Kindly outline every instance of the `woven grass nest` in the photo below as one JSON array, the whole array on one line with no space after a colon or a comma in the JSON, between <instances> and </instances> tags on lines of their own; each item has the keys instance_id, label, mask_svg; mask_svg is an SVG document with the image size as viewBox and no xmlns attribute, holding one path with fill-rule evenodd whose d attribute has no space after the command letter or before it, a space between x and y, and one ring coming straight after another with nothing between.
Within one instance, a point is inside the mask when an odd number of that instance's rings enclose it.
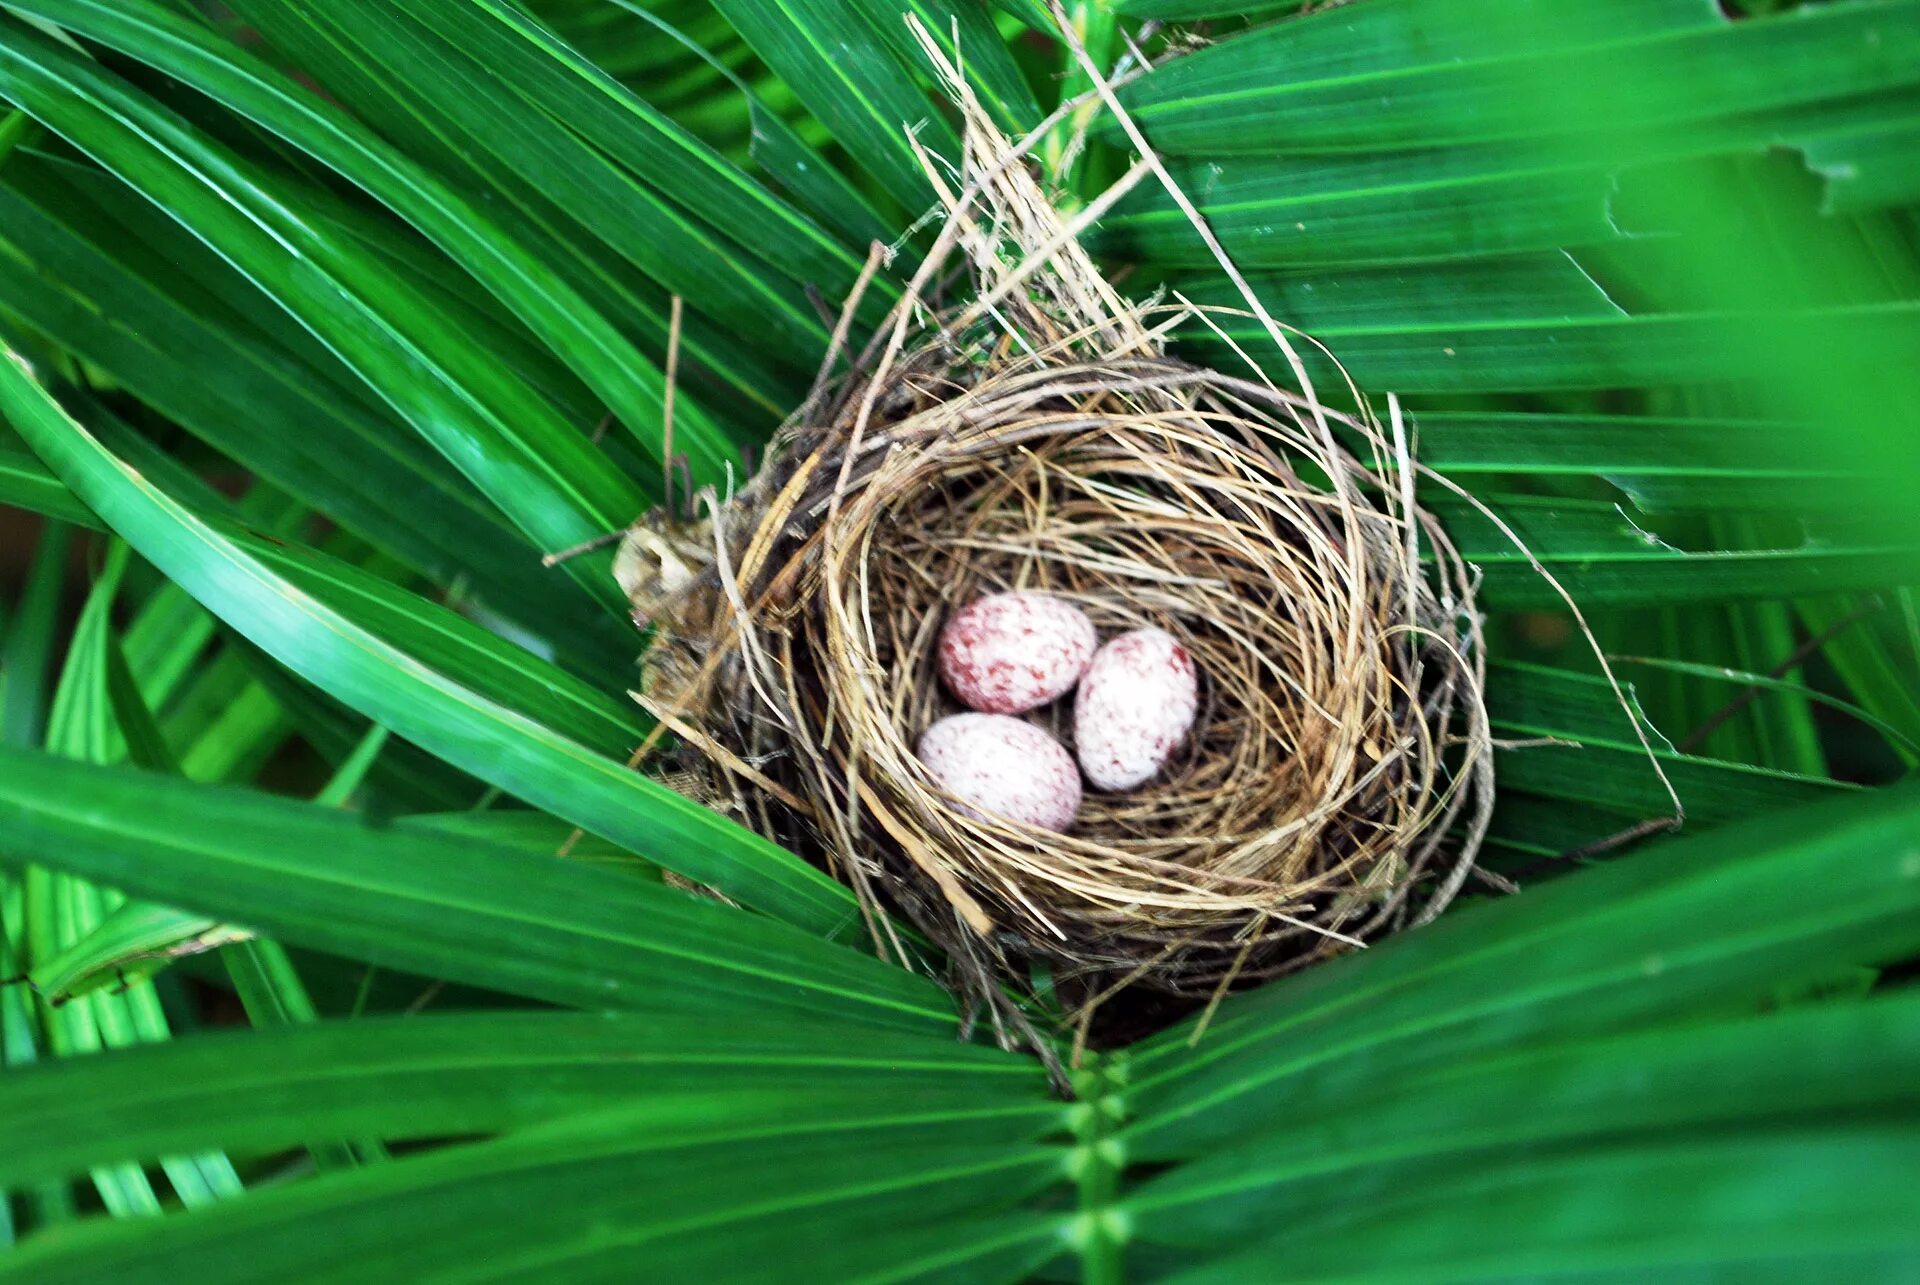
<instances>
[{"instance_id":1,"label":"woven grass nest","mask_svg":"<svg viewBox=\"0 0 1920 1285\"><path fill-rule=\"evenodd\" d=\"M655 514L630 531L615 569L642 623L655 629L638 698L675 737L673 778L692 794L818 861L858 891L881 949L911 956L881 911L901 913L947 952L958 988L977 1001L1027 984L1042 960L1059 996L1083 1014L1130 985L1199 996L1296 968L1438 914L1467 877L1492 793L1472 577L1432 517L1413 503L1413 461L1366 414L1342 414L1259 374L1210 371L1164 355L1162 335L1196 311L1178 302L1132 307L1100 276L1016 149L968 110L967 163L940 183L948 213L934 250L864 352L837 347L818 387L776 437L755 476L730 497L705 494L697 520ZM1084 608L1103 635L1151 624L1183 641L1202 675L1195 730L1158 779L1124 795L1090 792L1067 834L969 817L933 782L913 751L926 726L959 708L935 676L935 641L949 615L983 593L1040 589ZM1071 747L1068 700L1030 715Z\"/></svg>"}]
</instances>

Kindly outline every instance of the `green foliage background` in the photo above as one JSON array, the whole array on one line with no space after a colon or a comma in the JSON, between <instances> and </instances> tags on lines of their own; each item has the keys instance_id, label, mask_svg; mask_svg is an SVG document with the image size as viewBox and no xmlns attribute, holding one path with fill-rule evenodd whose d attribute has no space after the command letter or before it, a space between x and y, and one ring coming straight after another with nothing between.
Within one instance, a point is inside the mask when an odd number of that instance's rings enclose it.
<instances>
[{"instance_id":1,"label":"green foliage background","mask_svg":"<svg viewBox=\"0 0 1920 1285\"><path fill-rule=\"evenodd\" d=\"M0 1280L351 1279L1911 1280L1920 1263L1911 1193L1920 1174L1920 795L1904 782L1920 755L1920 468L1920 0L1721 6L1706 0L1356 0L1303 15L1283 0L1092 0L1068 15L1102 69L1195 44L1120 96L1275 313L1328 345L1367 392L1402 396L1426 462L1484 497L1588 613L1685 808L1686 825L1619 853L1595 842L1671 815L1671 802L1556 593L1500 529L1438 489L1427 497L1483 576L1502 795L1485 864L1525 884L1398 941L1227 1000L1200 1037L1194 1020L1087 1062L1063 1103L1036 1061L963 1039L937 985L870 957L848 892L792 855L622 765L647 728L626 697L638 649L601 552L544 571L538 557L623 525L662 495L664 358L672 298L687 305L673 447L695 484L724 479L804 392L870 240L900 241L932 197L902 130L950 152L954 131L901 20L910 11L960 54L982 102L1016 133L1089 83L1032 0L0 0L0 516L9 519L0 794L0 978L0 1123ZM1237 301L1167 194L1141 187L1099 224L1091 244L1129 289ZM1089 109L1092 144L1065 174L1062 202L1085 203L1129 160L1114 122ZM1232 348L1196 333L1185 350L1226 366ZM662 871L713 886L734 905L686 895Z\"/></svg>"}]
</instances>

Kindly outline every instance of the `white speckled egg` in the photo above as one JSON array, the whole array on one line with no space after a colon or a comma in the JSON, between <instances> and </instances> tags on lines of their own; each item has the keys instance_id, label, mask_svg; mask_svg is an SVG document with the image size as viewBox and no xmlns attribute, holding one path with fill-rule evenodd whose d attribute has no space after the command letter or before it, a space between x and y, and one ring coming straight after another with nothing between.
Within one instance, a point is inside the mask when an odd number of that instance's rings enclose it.
<instances>
[{"instance_id":1,"label":"white speckled egg","mask_svg":"<svg viewBox=\"0 0 1920 1285\"><path fill-rule=\"evenodd\" d=\"M1088 781L1101 790L1126 790L1140 785L1156 775L1192 727L1199 703L1196 669L1185 647L1167 632L1149 627L1120 635L1099 648L1080 683L1074 704L1074 733L1079 764Z\"/></svg>"},{"instance_id":2,"label":"white speckled egg","mask_svg":"<svg viewBox=\"0 0 1920 1285\"><path fill-rule=\"evenodd\" d=\"M1082 798L1082 785L1071 754L1045 730L1015 718L994 714L970 713L949 716L933 724L920 738L918 756L941 785L967 805L961 809L980 820L1007 819L1054 831L1064 831L1073 823Z\"/></svg>"},{"instance_id":3,"label":"white speckled egg","mask_svg":"<svg viewBox=\"0 0 1920 1285\"><path fill-rule=\"evenodd\" d=\"M1031 710L1059 698L1073 688L1093 656L1098 641L1095 627L1083 611L1061 599L1037 592L1005 592L982 597L956 613L945 625L938 642L937 661L941 679L956 698L973 710L1011 715Z\"/></svg>"}]
</instances>

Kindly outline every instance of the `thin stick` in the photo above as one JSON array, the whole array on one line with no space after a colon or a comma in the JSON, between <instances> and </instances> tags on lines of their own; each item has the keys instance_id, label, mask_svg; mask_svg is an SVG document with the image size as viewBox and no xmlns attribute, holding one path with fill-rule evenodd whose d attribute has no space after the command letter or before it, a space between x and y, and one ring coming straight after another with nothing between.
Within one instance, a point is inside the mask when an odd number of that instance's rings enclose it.
<instances>
[{"instance_id":1,"label":"thin stick","mask_svg":"<svg viewBox=\"0 0 1920 1285\"><path fill-rule=\"evenodd\" d=\"M1821 649L1834 638L1880 609L1879 603L1869 601L1797 647L1782 661L1767 672L1766 677L1774 679L1782 678ZM1760 697L1763 689L1750 685L1745 690L1707 718L1676 745L1676 750L1682 753L1692 752L1723 724Z\"/></svg>"},{"instance_id":2,"label":"thin stick","mask_svg":"<svg viewBox=\"0 0 1920 1285\"><path fill-rule=\"evenodd\" d=\"M818 399L831 378L832 369L844 348L856 313L866 291L890 252L886 245L876 240L870 243L867 257L841 309L831 334L830 341L803 407L811 407Z\"/></svg>"},{"instance_id":3,"label":"thin stick","mask_svg":"<svg viewBox=\"0 0 1920 1285\"><path fill-rule=\"evenodd\" d=\"M1563 868L1567 863L1605 854L1647 837L1672 831L1678 827L1672 816L1659 816L1640 821L1602 838L1576 848L1532 862L1516 871L1511 876L1512 881L1523 881L1559 868Z\"/></svg>"},{"instance_id":4,"label":"thin stick","mask_svg":"<svg viewBox=\"0 0 1920 1285\"><path fill-rule=\"evenodd\" d=\"M1565 604L1589 645L1616 699L1626 713L1642 748L1674 807L1673 820L1675 828L1684 823L1685 807L1662 765L1647 733L1644 721L1628 698L1597 638L1573 596L1545 566L1507 522L1470 492L1429 467L1422 465L1420 469L1423 474L1464 500L1490 521L1527 561L1532 570L1550 586Z\"/></svg>"},{"instance_id":5,"label":"thin stick","mask_svg":"<svg viewBox=\"0 0 1920 1285\"><path fill-rule=\"evenodd\" d=\"M626 533L626 529L622 528L617 530L606 532L559 551L542 555L541 566L550 568L561 563L619 542Z\"/></svg>"},{"instance_id":6,"label":"thin stick","mask_svg":"<svg viewBox=\"0 0 1920 1285\"><path fill-rule=\"evenodd\" d=\"M669 520L674 514L673 488L675 408L677 375L684 306L682 297L675 293L671 299L669 328L664 375L665 383L663 404L662 461L663 502Z\"/></svg>"},{"instance_id":7,"label":"thin stick","mask_svg":"<svg viewBox=\"0 0 1920 1285\"><path fill-rule=\"evenodd\" d=\"M1234 981L1244 967L1259 938L1258 933L1252 933L1228 970L1215 987L1206 1007L1187 1040L1187 1047L1191 1048L1197 1045L1212 1022ZM1264 920L1264 914L1259 919Z\"/></svg>"},{"instance_id":8,"label":"thin stick","mask_svg":"<svg viewBox=\"0 0 1920 1285\"><path fill-rule=\"evenodd\" d=\"M405 1009L403 1015L410 1017L420 1013L440 995L447 985L446 980L434 980Z\"/></svg>"}]
</instances>

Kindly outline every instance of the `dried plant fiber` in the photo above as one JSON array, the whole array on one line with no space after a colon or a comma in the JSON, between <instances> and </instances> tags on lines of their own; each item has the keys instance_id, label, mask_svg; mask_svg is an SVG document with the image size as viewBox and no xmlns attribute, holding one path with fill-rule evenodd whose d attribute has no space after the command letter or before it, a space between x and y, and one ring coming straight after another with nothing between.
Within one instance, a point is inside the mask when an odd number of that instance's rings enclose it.
<instances>
[{"instance_id":1,"label":"dried plant fiber","mask_svg":"<svg viewBox=\"0 0 1920 1285\"><path fill-rule=\"evenodd\" d=\"M640 622L654 630L639 698L674 741L672 768L698 797L818 861L859 891L882 949L911 954L890 923L900 913L947 952L960 988L977 1000L1026 983L1034 960L1046 961L1059 994L1083 1008L1128 985L1203 996L1234 982L1284 972L1438 914L1467 878L1492 799L1491 747L1481 695L1484 662L1471 572L1414 497L1415 465L1399 422L1339 411L1259 370L1210 371L1166 355L1166 335L1207 315L1178 299L1129 304L1099 272L1074 238L1109 198L1068 219L1050 204L1024 153L995 132L954 77L967 142L957 170L928 161L945 209L936 242L887 320L862 350L837 342L815 392L779 432L755 475L730 495L703 494L697 515L655 514L629 532L616 568ZM1187 646L1202 676L1196 728L1159 777L1131 793L1090 793L1068 834L971 818L936 786L912 750L927 725L958 708L934 675L937 632L951 613L981 594L1038 589L1080 605L1106 635L1145 625L1168 630ZM1071 745L1070 700L1029 715Z\"/></svg>"}]
</instances>

